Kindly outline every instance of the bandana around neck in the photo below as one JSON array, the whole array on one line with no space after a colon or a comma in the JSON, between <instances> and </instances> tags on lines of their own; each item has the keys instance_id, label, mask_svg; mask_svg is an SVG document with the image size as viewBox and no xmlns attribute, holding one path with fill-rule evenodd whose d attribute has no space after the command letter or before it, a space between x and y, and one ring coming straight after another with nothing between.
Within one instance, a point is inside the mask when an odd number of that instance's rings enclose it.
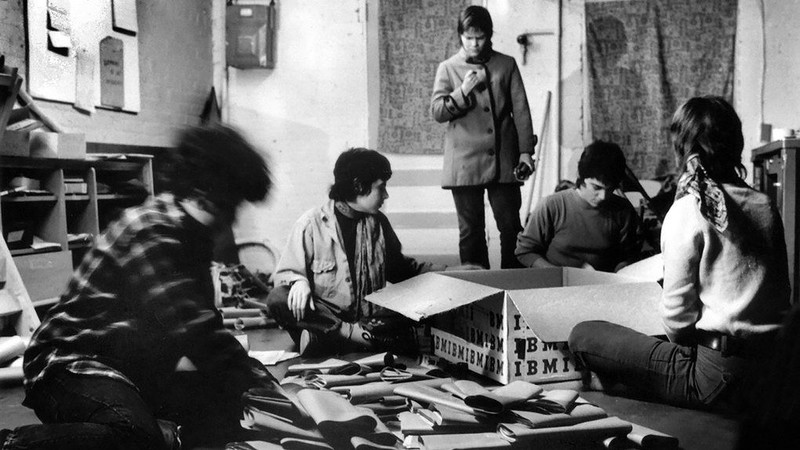
<instances>
[{"instance_id":1,"label":"bandana around neck","mask_svg":"<svg viewBox=\"0 0 800 450\"><path fill-rule=\"evenodd\" d=\"M364 300L365 296L386 285L385 266L385 255L386 251L385 240L380 224L374 215L358 212L344 202L336 201L335 206L340 213L350 218L358 221L356 225L356 236L354 260L354 269L356 277L354 289L357 319L372 316L375 308L373 304Z\"/></svg>"},{"instance_id":2,"label":"bandana around neck","mask_svg":"<svg viewBox=\"0 0 800 450\"><path fill-rule=\"evenodd\" d=\"M723 191L718 183L709 177L698 156L694 154L686 162L686 169L678 180L675 198L676 200L688 194L696 198L699 204L701 215L720 232L724 232L728 225L728 215Z\"/></svg>"}]
</instances>

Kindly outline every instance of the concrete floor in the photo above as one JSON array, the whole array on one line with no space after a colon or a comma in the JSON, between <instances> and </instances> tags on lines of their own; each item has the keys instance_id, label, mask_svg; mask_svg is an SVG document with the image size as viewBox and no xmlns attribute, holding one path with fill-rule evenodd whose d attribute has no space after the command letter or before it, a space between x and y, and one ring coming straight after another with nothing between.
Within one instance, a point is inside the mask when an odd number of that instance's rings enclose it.
<instances>
[{"instance_id":1,"label":"concrete floor","mask_svg":"<svg viewBox=\"0 0 800 450\"><path fill-rule=\"evenodd\" d=\"M726 417L713 413L696 411L607 395L600 392L582 392L582 396L606 410L609 414L652 429L675 436L679 439L682 449L719 450L729 450L735 448L738 421L732 417ZM20 385L0 386L0 428L10 428L38 422L33 412L20 404L23 398L23 389ZM287 334L279 329L257 329L248 331L251 348L255 350L292 350L293 344ZM298 363L297 358L269 368L272 373L280 379L284 374L289 364Z\"/></svg>"}]
</instances>

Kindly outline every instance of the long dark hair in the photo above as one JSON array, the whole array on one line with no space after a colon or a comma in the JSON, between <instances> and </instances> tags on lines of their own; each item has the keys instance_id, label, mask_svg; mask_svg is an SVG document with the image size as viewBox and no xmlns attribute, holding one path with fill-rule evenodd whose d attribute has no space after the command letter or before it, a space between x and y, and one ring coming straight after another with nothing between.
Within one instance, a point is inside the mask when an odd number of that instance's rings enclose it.
<instances>
[{"instance_id":1,"label":"long dark hair","mask_svg":"<svg viewBox=\"0 0 800 450\"><path fill-rule=\"evenodd\" d=\"M675 153L682 168L689 157L693 155L698 156L709 177L719 182L735 180L746 176L746 170L740 161L744 145L741 121L734 109L726 100L718 96L704 96L691 98L678 108L673 117L670 128Z\"/></svg>"}]
</instances>

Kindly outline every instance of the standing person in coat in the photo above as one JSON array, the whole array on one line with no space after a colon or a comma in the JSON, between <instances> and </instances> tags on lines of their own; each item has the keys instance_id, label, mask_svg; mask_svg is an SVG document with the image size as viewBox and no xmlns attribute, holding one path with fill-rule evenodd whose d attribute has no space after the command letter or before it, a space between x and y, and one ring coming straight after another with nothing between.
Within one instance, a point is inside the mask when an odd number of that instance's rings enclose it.
<instances>
[{"instance_id":1,"label":"standing person in coat","mask_svg":"<svg viewBox=\"0 0 800 450\"><path fill-rule=\"evenodd\" d=\"M459 15L457 27L462 46L459 52L440 64L437 70L431 102L432 115L437 122L447 124L445 135L442 187L452 191L459 223L459 252L462 263L474 263L489 268L488 248L485 237L484 190L487 194L500 234L501 268L521 267L514 254L517 235L522 229L519 213L521 205L520 181L514 174L518 167L523 180L534 171L532 156L537 139L533 132L530 112L523 83L515 60L492 49L491 41L493 26L489 12L481 6L469 6Z\"/></svg>"}]
</instances>

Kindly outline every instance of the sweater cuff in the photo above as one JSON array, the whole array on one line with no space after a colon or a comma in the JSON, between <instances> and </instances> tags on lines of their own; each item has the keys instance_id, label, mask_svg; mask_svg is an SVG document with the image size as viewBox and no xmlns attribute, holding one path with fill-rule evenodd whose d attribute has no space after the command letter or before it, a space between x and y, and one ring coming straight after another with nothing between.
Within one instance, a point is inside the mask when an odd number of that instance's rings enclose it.
<instances>
[{"instance_id":1,"label":"sweater cuff","mask_svg":"<svg viewBox=\"0 0 800 450\"><path fill-rule=\"evenodd\" d=\"M460 87L452 92L449 96L445 98L445 106L451 114L460 114L466 111L472 106L472 102L469 96L465 96L462 89Z\"/></svg>"}]
</instances>

